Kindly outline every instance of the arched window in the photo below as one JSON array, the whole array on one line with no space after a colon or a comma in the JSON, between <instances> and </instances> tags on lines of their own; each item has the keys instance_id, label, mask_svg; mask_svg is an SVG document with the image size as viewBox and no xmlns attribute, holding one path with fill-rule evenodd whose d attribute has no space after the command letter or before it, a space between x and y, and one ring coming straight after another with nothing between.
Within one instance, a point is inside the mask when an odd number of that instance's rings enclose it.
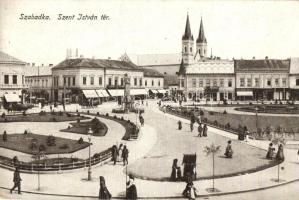
<instances>
[{"instance_id":1,"label":"arched window","mask_svg":"<svg viewBox=\"0 0 299 200\"><path fill-rule=\"evenodd\" d=\"M185 54L187 51L187 47L185 45Z\"/></svg>"},{"instance_id":2,"label":"arched window","mask_svg":"<svg viewBox=\"0 0 299 200\"><path fill-rule=\"evenodd\" d=\"M201 50L199 48L199 54L201 54Z\"/></svg>"}]
</instances>

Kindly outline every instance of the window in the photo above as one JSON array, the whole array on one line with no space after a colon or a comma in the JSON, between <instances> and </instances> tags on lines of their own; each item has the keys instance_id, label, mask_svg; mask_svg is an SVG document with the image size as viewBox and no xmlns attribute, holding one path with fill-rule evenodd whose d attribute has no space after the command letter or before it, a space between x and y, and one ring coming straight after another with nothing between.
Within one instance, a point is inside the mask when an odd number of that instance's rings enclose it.
<instances>
[{"instance_id":1,"label":"window","mask_svg":"<svg viewBox=\"0 0 299 200\"><path fill-rule=\"evenodd\" d=\"M224 79L220 79L220 87L224 87Z\"/></svg>"},{"instance_id":2,"label":"window","mask_svg":"<svg viewBox=\"0 0 299 200\"><path fill-rule=\"evenodd\" d=\"M111 86L112 82L112 78L110 76L108 79L108 85Z\"/></svg>"},{"instance_id":3,"label":"window","mask_svg":"<svg viewBox=\"0 0 299 200\"><path fill-rule=\"evenodd\" d=\"M140 78L139 83L140 86L142 86L142 78Z\"/></svg>"},{"instance_id":4,"label":"window","mask_svg":"<svg viewBox=\"0 0 299 200\"><path fill-rule=\"evenodd\" d=\"M124 84L124 80L125 79L121 78L121 86L125 85Z\"/></svg>"},{"instance_id":5,"label":"window","mask_svg":"<svg viewBox=\"0 0 299 200\"><path fill-rule=\"evenodd\" d=\"M271 86L271 79L267 79L267 86Z\"/></svg>"},{"instance_id":6,"label":"window","mask_svg":"<svg viewBox=\"0 0 299 200\"><path fill-rule=\"evenodd\" d=\"M192 79L192 87L196 87L196 79Z\"/></svg>"},{"instance_id":7,"label":"window","mask_svg":"<svg viewBox=\"0 0 299 200\"><path fill-rule=\"evenodd\" d=\"M71 84L71 77L68 77L68 86L72 85Z\"/></svg>"},{"instance_id":8,"label":"window","mask_svg":"<svg viewBox=\"0 0 299 200\"><path fill-rule=\"evenodd\" d=\"M258 87L259 87L259 78L255 78L255 86Z\"/></svg>"},{"instance_id":9,"label":"window","mask_svg":"<svg viewBox=\"0 0 299 200\"><path fill-rule=\"evenodd\" d=\"M24 84L24 75L22 75L22 84Z\"/></svg>"},{"instance_id":10,"label":"window","mask_svg":"<svg viewBox=\"0 0 299 200\"><path fill-rule=\"evenodd\" d=\"M181 83L181 87L184 87L184 80L182 78Z\"/></svg>"},{"instance_id":11,"label":"window","mask_svg":"<svg viewBox=\"0 0 299 200\"><path fill-rule=\"evenodd\" d=\"M158 82L158 86L160 86L160 79Z\"/></svg>"},{"instance_id":12,"label":"window","mask_svg":"<svg viewBox=\"0 0 299 200\"><path fill-rule=\"evenodd\" d=\"M72 83L73 81L73 86L77 85L76 84L76 80L74 76L73 79Z\"/></svg>"},{"instance_id":13,"label":"window","mask_svg":"<svg viewBox=\"0 0 299 200\"><path fill-rule=\"evenodd\" d=\"M251 87L252 85L252 80L253 79L249 78L247 80L247 87Z\"/></svg>"},{"instance_id":14,"label":"window","mask_svg":"<svg viewBox=\"0 0 299 200\"><path fill-rule=\"evenodd\" d=\"M275 86L279 86L279 79L277 77L275 80Z\"/></svg>"},{"instance_id":15,"label":"window","mask_svg":"<svg viewBox=\"0 0 299 200\"><path fill-rule=\"evenodd\" d=\"M299 79L296 79L296 86L299 86Z\"/></svg>"},{"instance_id":16,"label":"window","mask_svg":"<svg viewBox=\"0 0 299 200\"><path fill-rule=\"evenodd\" d=\"M154 86L154 80L152 80L152 86Z\"/></svg>"},{"instance_id":17,"label":"window","mask_svg":"<svg viewBox=\"0 0 299 200\"><path fill-rule=\"evenodd\" d=\"M206 82L206 86L209 87L210 85L210 79L207 79Z\"/></svg>"},{"instance_id":18,"label":"window","mask_svg":"<svg viewBox=\"0 0 299 200\"><path fill-rule=\"evenodd\" d=\"M117 86L118 84L118 77L115 77L114 82L115 84L113 85Z\"/></svg>"},{"instance_id":19,"label":"window","mask_svg":"<svg viewBox=\"0 0 299 200\"><path fill-rule=\"evenodd\" d=\"M245 86L245 79L244 78L240 78L240 86L243 87Z\"/></svg>"},{"instance_id":20,"label":"window","mask_svg":"<svg viewBox=\"0 0 299 200\"><path fill-rule=\"evenodd\" d=\"M213 86L217 86L217 79L213 79Z\"/></svg>"},{"instance_id":21,"label":"window","mask_svg":"<svg viewBox=\"0 0 299 200\"><path fill-rule=\"evenodd\" d=\"M99 77L99 85L102 85L103 82L102 77Z\"/></svg>"},{"instance_id":22,"label":"window","mask_svg":"<svg viewBox=\"0 0 299 200\"><path fill-rule=\"evenodd\" d=\"M137 78L134 78L134 86L137 86Z\"/></svg>"},{"instance_id":23,"label":"window","mask_svg":"<svg viewBox=\"0 0 299 200\"><path fill-rule=\"evenodd\" d=\"M145 86L147 86L147 80L145 80Z\"/></svg>"},{"instance_id":24,"label":"window","mask_svg":"<svg viewBox=\"0 0 299 200\"><path fill-rule=\"evenodd\" d=\"M9 84L9 75L4 75L4 84Z\"/></svg>"},{"instance_id":25,"label":"window","mask_svg":"<svg viewBox=\"0 0 299 200\"><path fill-rule=\"evenodd\" d=\"M83 85L86 85L86 77L83 77Z\"/></svg>"},{"instance_id":26,"label":"window","mask_svg":"<svg viewBox=\"0 0 299 200\"><path fill-rule=\"evenodd\" d=\"M13 75L13 84L17 84L17 75Z\"/></svg>"},{"instance_id":27,"label":"window","mask_svg":"<svg viewBox=\"0 0 299 200\"><path fill-rule=\"evenodd\" d=\"M286 84L286 78L282 78L282 84L285 88Z\"/></svg>"},{"instance_id":28,"label":"window","mask_svg":"<svg viewBox=\"0 0 299 200\"><path fill-rule=\"evenodd\" d=\"M94 85L94 77L90 77L90 85Z\"/></svg>"},{"instance_id":29,"label":"window","mask_svg":"<svg viewBox=\"0 0 299 200\"><path fill-rule=\"evenodd\" d=\"M64 87L66 84L66 77L63 77L64 83Z\"/></svg>"},{"instance_id":30,"label":"window","mask_svg":"<svg viewBox=\"0 0 299 200\"><path fill-rule=\"evenodd\" d=\"M184 50L185 48L185 54L187 51L187 47L185 45Z\"/></svg>"},{"instance_id":31,"label":"window","mask_svg":"<svg viewBox=\"0 0 299 200\"><path fill-rule=\"evenodd\" d=\"M232 87L232 79L229 79L228 82L228 87Z\"/></svg>"},{"instance_id":32,"label":"window","mask_svg":"<svg viewBox=\"0 0 299 200\"><path fill-rule=\"evenodd\" d=\"M192 47L190 47L190 52L192 52Z\"/></svg>"},{"instance_id":33,"label":"window","mask_svg":"<svg viewBox=\"0 0 299 200\"><path fill-rule=\"evenodd\" d=\"M203 87L203 80L201 78L199 81L199 87Z\"/></svg>"}]
</instances>

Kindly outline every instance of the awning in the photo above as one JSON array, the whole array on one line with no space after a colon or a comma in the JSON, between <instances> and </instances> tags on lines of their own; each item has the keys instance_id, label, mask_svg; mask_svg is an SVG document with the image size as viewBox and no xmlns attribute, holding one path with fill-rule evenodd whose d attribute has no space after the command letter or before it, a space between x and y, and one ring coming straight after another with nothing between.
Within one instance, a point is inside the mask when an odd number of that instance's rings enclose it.
<instances>
[{"instance_id":1,"label":"awning","mask_svg":"<svg viewBox=\"0 0 299 200\"><path fill-rule=\"evenodd\" d=\"M237 96L253 96L253 92L251 91L237 91Z\"/></svg>"},{"instance_id":2,"label":"awning","mask_svg":"<svg viewBox=\"0 0 299 200\"><path fill-rule=\"evenodd\" d=\"M20 95L14 94L4 94L4 95L6 102L12 103L10 102L21 102L21 100L19 96Z\"/></svg>"},{"instance_id":3,"label":"awning","mask_svg":"<svg viewBox=\"0 0 299 200\"><path fill-rule=\"evenodd\" d=\"M150 91L155 94L159 92L156 90L151 89Z\"/></svg>"},{"instance_id":4,"label":"awning","mask_svg":"<svg viewBox=\"0 0 299 200\"><path fill-rule=\"evenodd\" d=\"M99 97L96 92L95 90L82 90L84 94L85 97L88 98L98 98Z\"/></svg>"},{"instance_id":5,"label":"awning","mask_svg":"<svg viewBox=\"0 0 299 200\"><path fill-rule=\"evenodd\" d=\"M130 91L130 95L147 95L147 91L144 89L131 89Z\"/></svg>"},{"instance_id":6,"label":"awning","mask_svg":"<svg viewBox=\"0 0 299 200\"><path fill-rule=\"evenodd\" d=\"M109 92L111 96L124 96L124 90L122 89L117 89L113 90L108 90L108 92Z\"/></svg>"},{"instance_id":7,"label":"awning","mask_svg":"<svg viewBox=\"0 0 299 200\"><path fill-rule=\"evenodd\" d=\"M162 93L162 94L166 93L166 90L162 89L156 90L159 92L157 93Z\"/></svg>"},{"instance_id":8,"label":"awning","mask_svg":"<svg viewBox=\"0 0 299 200\"><path fill-rule=\"evenodd\" d=\"M96 90L97 93L99 97L109 97L110 96L107 92L107 91L103 89L98 89L100 90Z\"/></svg>"}]
</instances>

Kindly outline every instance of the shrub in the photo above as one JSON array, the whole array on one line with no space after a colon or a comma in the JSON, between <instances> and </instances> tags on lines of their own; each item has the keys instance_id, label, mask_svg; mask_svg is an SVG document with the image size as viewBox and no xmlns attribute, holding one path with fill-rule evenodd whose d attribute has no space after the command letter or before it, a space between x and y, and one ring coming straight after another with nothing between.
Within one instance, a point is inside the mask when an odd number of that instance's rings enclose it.
<instances>
[{"instance_id":1,"label":"shrub","mask_svg":"<svg viewBox=\"0 0 299 200\"><path fill-rule=\"evenodd\" d=\"M67 129L71 129L71 127L69 125Z\"/></svg>"},{"instance_id":2,"label":"shrub","mask_svg":"<svg viewBox=\"0 0 299 200\"><path fill-rule=\"evenodd\" d=\"M124 120L123 116L122 115L121 120Z\"/></svg>"},{"instance_id":3,"label":"shrub","mask_svg":"<svg viewBox=\"0 0 299 200\"><path fill-rule=\"evenodd\" d=\"M39 116L43 116L47 114L46 113L45 111L40 111Z\"/></svg>"},{"instance_id":4,"label":"shrub","mask_svg":"<svg viewBox=\"0 0 299 200\"><path fill-rule=\"evenodd\" d=\"M231 128L230 122L229 124L228 122L225 126L226 129L227 127L227 129Z\"/></svg>"},{"instance_id":5,"label":"shrub","mask_svg":"<svg viewBox=\"0 0 299 200\"><path fill-rule=\"evenodd\" d=\"M80 113L77 113L77 116L80 117Z\"/></svg>"},{"instance_id":6,"label":"shrub","mask_svg":"<svg viewBox=\"0 0 299 200\"><path fill-rule=\"evenodd\" d=\"M8 119L6 118L3 120L6 122L8 122Z\"/></svg>"},{"instance_id":7,"label":"shrub","mask_svg":"<svg viewBox=\"0 0 299 200\"><path fill-rule=\"evenodd\" d=\"M223 114L227 114L227 111L225 110L224 109Z\"/></svg>"},{"instance_id":8,"label":"shrub","mask_svg":"<svg viewBox=\"0 0 299 200\"><path fill-rule=\"evenodd\" d=\"M252 102L249 102L249 105L252 105Z\"/></svg>"},{"instance_id":9,"label":"shrub","mask_svg":"<svg viewBox=\"0 0 299 200\"><path fill-rule=\"evenodd\" d=\"M130 123L130 120L127 120L128 123Z\"/></svg>"},{"instance_id":10,"label":"shrub","mask_svg":"<svg viewBox=\"0 0 299 200\"><path fill-rule=\"evenodd\" d=\"M76 113L78 113L78 109L76 109Z\"/></svg>"},{"instance_id":11,"label":"shrub","mask_svg":"<svg viewBox=\"0 0 299 200\"><path fill-rule=\"evenodd\" d=\"M210 115L214 115L214 112L210 111L209 112Z\"/></svg>"},{"instance_id":12,"label":"shrub","mask_svg":"<svg viewBox=\"0 0 299 200\"><path fill-rule=\"evenodd\" d=\"M25 130L24 133L25 135L28 134L27 130Z\"/></svg>"},{"instance_id":13,"label":"shrub","mask_svg":"<svg viewBox=\"0 0 299 200\"><path fill-rule=\"evenodd\" d=\"M69 147L69 145L68 144L64 144L60 146L59 149L68 149Z\"/></svg>"},{"instance_id":14,"label":"shrub","mask_svg":"<svg viewBox=\"0 0 299 200\"><path fill-rule=\"evenodd\" d=\"M71 117L72 115L70 113L66 113L67 117Z\"/></svg>"},{"instance_id":15,"label":"shrub","mask_svg":"<svg viewBox=\"0 0 299 200\"><path fill-rule=\"evenodd\" d=\"M26 116L27 115L25 111L23 111L22 115L23 113L23 116Z\"/></svg>"},{"instance_id":16,"label":"shrub","mask_svg":"<svg viewBox=\"0 0 299 200\"><path fill-rule=\"evenodd\" d=\"M204 115L204 111L202 110L199 111L200 116L203 116Z\"/></svg>"},{"instance_id":17,"label":"shrub","mask_svg":"<svg viewBox=\"0 0 299 200\"><path fill-rule=\"evenodd\" d=\"M7 117L5 116L7 115L3 112L1 116L3 118Z\"/></svg>"},{"instance_id":18,"label":"shrub","mask_svg":"<svg viewBox=\"0 0 299 200\"><path fill-rule=\"evenodd\" d=\"M52 119L53 122L57 122L57 120L54 116Z\"/></svg>"},{"instance_id":19,"label":"shrub","mask_svg":"<svg viewBox=\"0 0 299 200\"><path fill-rule=\"evenodd\" d=\"M31 143L29 148L32 150L36 150L37 148L37 144L34 142Z\"/></svg>"},{"instance_id":20,"label":"shrub","mask_svg":"<svg viewBox=\"0 0 299 200\"><path fill-rule=\"evenodd\" d=\"M56 115L56 114L54 110L52 110L51 115Z\"/></svg>"},{"instance_id":21,"label":"shrub","mask_svg":"<svg viewBox=\"0 0 299 200\"><path fill-rule=\"evenodd\" d=\"M117 119L117 117L118 116L114 115L114 119Z\"/></svg>"},{"instance_id":22,"label":"shrub","mask_svg":"<svg viewBox=\"0 0 299 200\"><path fill-rule=\"evenodd\" d=\"M281 106L283 104L281 100L280 103Z\"/></svg>"},{"instance_id":23,"label":"shrub","mask_svg":"<svg viewBox=\"0 0 299 200\"><path fill-rule=\"evenodd\" d=\"M83 138L81 136L78 141L78 144L83 144L84 142Z\"/></svg>"},{"instance_id":24,"label":"shrub","mask_svg":"<svg viewBox=\"0 0 299 200\"><path fill-rule=\"evenodd\" d=\"M45 145L41 144L39 147L39 151L45 151L46 149Z\"/></svg>"},{"instance_id":25,"label":"shrub","mask_svg":"<svg viewBox=\"0 0 299 200\"><path fill-rule=\"evenodd\" d=\"M56 146L56 139L53 135L49 135L47 138L47 146Z\"/></svg>"},{"instance_id":26,"label":"shrub","mask_svg":"<svg viewBox=\"0 0 299 200\"><path fill-rule=\"evenodd\" d=\"M206 122L208 121L207 118L203 118L203 122L207 123Z\"/></svg>"}]
</instances>

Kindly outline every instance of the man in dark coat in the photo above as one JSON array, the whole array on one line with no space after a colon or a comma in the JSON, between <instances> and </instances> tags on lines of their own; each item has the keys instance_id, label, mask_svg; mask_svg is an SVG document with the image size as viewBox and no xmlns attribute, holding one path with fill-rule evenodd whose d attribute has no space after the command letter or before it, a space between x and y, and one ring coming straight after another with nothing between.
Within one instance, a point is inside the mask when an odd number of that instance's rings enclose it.
<instances>
[{"instance_id":1,"label":"man in dark coat","mask_svg":"<svg viewBox=\"0 0 299 200\"><path fill-rule=\"evenodd\" d=\"M127 163L128 165L128 156L129 152L125 144L124 147L124 148L122 152L122 155L121 155L123 159L123 161L124 167Z\"/></svg>"},{"instance_id":2,"label":"man in dark coat","mask_svg":"<svg viewBox=\"0 0 299 200\"><path fill-rule=\"evenodd\" d=\"M199 123L198 128L198 136L202 137L202 133L203 129L201 123Z\"/></svg>"},{"instance_id":3,"label":"man in dark coat","mask_svg":"<svg viewBox=\"0 0 299 200\"><path fill-rule=\"evenodd\" d=\"M203 129L203 137L207 137L207 131L208 129L206 124L204 124Z\"/></svg>"},{"instance_id":4,"label":"man in dark coat","mask_svg":"<svg viewBox=\"0 0 299 200\"><path fill-rule=\"evenodd\" d=\"M130 175L129 178L129 182L128 180L127 184L126 199L131 200L136 200L137 198L137 189L134 183L134 177Z\"/></svg>"},{"instance_id":5,"label":"man in dark coat","mask_svg":"<svg viewBox=\"0 0 299 200\"><path fill-rule=\"evenodd\" d=\"M112 161L114 162L114 166L116 164L118 153L117 147L118 146L114 145L112 147Z\"/></svg>"},{"instance_id":6,"label":"man in dark coat","mask_svg":"<svg viewBox=\"0 0 299 200\"><path fill-rule=\"evenodd\" d=\"M107 200L111 199L112 196L108 190L105 184L105 180L103 176L98 177L100 178L100 186L99 195L99 199L103 199L104 200L109 199Z\"/></svg>"},{"instance_id":7,"label":"man in dark coat","mask_svg":"<svg viewBox=\"0 0 299 200\"><path fill-rule=\"evenodd\" d=\"M10 191L11 194L13 190L17 187L18 187L18 194L21 194L21 183L22 179L21 179L18 167L15 169L14 176L13 180L14 184L14 185Z\"/></svg>"}]
</instances>

